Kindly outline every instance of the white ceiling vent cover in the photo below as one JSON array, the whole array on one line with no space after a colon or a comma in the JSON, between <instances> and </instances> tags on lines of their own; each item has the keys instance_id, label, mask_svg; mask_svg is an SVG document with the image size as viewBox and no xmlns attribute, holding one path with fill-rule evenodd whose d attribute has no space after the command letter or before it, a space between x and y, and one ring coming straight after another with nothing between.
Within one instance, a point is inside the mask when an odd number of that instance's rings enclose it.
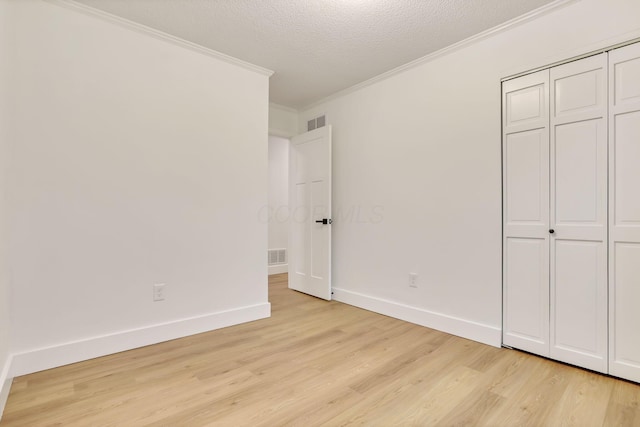
<instances>
[{"instance_id":1,"label":"white ceiling vent cover","mask_svg":"<svg viewBox=\"0 0 640 427\"><path fill-rule=\"evenodd\" d=\"M286 249L272 249L268 250L268 265L276 265L285 264L287 263L286 258Z\"/></svg>"}]
</instances>

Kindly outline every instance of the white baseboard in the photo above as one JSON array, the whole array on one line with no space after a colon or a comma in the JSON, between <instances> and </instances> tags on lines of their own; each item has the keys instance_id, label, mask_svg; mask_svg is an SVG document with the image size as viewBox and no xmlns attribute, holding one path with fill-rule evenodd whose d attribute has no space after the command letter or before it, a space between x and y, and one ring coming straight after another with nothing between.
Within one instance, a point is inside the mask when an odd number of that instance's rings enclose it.
<instances>
[{"instance_id":1,"label":"white baseboard","mask_svg":"<svg viewBox=\"0 0 640 427\"><path fill-rule=\"evenodd\" d=\"M179 320L90 338L14 354L8 376L14 377L82 361L102 356L183 337L239 324L269 317L271 313L270 302Z\"/></svg>"},{"instance_id":2,"label":"white baseboard","mask_svg":"<svg viewBox=\"0 0 640 427\"><path fill-rule=\"evenodd\" d=\"M276 265L268 266L268 275L280 274L289 272L288 271L288 264L279 264L281 265Z\"/></svg>"},{"instance_id":3,"label":"white baseboard","mask_svg":"<svg viewBox=\"0 0 640 427\"><path fill-rule=\"evenodd\" d=\"M501 347L501 329L471 321L433 312L423 309L338 288L333 288L333 299L344 303L416 324L496 347Z\"/></svg>"},{"instance_id":4,"label":"white baseboard","mask_svg":"<svg viewBox=\"0 0 640 427\"><path fill-rule=\"evenodd\" d=\"M13 378L9 375L10 367L12 364L12 357L10 354L5 364L0 371L0 421L2 416L10 390Z\"/></svg>"}]
</instances>

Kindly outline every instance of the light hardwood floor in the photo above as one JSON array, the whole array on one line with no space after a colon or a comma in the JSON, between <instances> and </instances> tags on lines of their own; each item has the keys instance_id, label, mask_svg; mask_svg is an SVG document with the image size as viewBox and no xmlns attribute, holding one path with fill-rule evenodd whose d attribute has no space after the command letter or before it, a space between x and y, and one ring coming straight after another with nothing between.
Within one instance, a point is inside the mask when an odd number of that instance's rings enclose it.
<instances>
[{"instance_id":1,"label":"light hardwood floor","mask_svg":"<svg viewBox=\"0 0 640 427\"><path fill-rule=\"evenodd\" d=\"M512 350L495 348L335 302L326 302L286 289L286 274L270 277L271 318L261 320L16 378L11 389L1 426L247 426L314 425L439 426L640 426L640 386Z\"/></svg>"}]
</instances>

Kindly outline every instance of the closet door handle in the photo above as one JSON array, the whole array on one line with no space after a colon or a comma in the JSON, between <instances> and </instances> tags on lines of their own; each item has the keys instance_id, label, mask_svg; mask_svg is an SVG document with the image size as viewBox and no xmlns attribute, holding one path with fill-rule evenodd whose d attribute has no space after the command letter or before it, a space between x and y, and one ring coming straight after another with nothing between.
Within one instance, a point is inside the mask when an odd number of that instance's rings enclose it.
<instances>
[{"instance_id":1,"label":"closet door handle","mask_svg":"<svg viewBox=\"0 0 640 427\"><path fill-rule=\"evenodd\" d=\"M549 232L550 234L554 234L555 232L555 230L554 229L550 229Z\"/></svg>"}]
</instances>

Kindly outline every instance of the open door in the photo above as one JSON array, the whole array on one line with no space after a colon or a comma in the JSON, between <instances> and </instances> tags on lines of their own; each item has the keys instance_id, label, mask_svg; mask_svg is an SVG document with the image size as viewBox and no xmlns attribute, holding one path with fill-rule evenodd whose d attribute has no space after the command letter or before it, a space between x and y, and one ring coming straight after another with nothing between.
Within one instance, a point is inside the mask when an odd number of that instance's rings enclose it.
<instances>
[{"instance_id":1,"label":"open door","mask_svg":"<svg viewBox=\"0 0 640 427\"><path fill-rule=\"evenodd\" d=\"M327 300L331 300L331 129L329 125L292 138L290 147L289 166L289 196L290 218L289 249L289 288Z\"/></svg>"}]
</instances>

